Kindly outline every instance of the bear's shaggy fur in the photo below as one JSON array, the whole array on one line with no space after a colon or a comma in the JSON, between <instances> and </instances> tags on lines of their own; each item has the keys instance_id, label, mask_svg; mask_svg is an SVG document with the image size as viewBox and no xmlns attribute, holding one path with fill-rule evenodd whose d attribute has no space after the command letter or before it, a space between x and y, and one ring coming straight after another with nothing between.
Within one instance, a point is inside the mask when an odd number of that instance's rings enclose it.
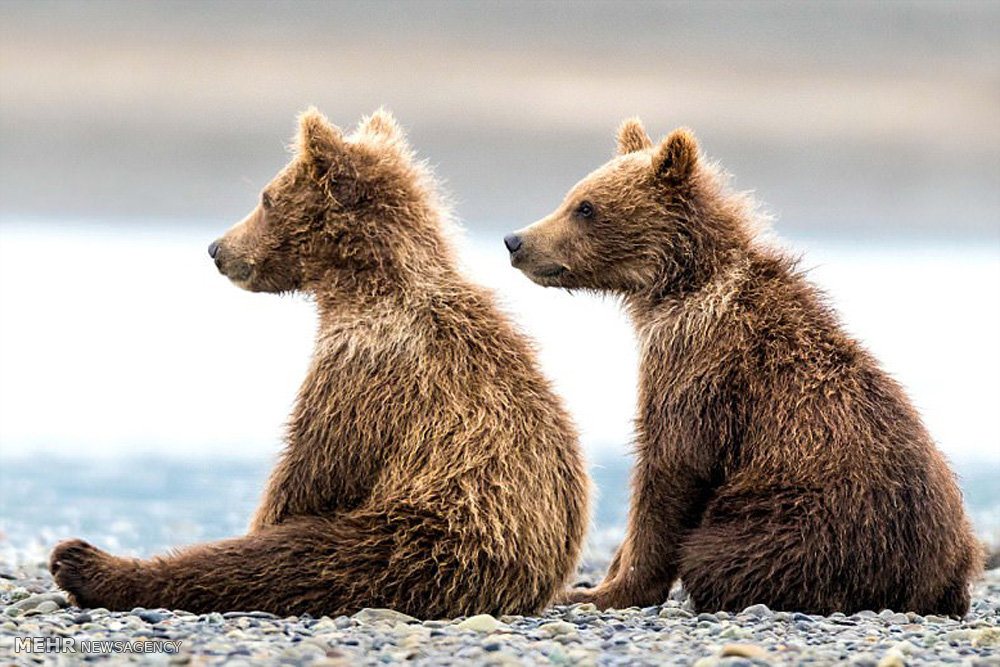
<instances>
[{"instance_id":1,"label":"bear's shaggy fur","mask_svg":"<svg viewBox=\"0 0 1000 667\"><path fill-rule=\"evenodd\" d=\"M601 585L569 593L568 599L618 607L662 603L678 575L699 610L740 610L751 604L822 614L884 608L961 616L969 607L968 583L983 562L954 478L901 387L882 370L876 360L844 331L825 300L786 256L757 239L758 217L747 199L727 190L720 173L700 156L692 134L678 129L655 147L637 120L620 127L619 155L575 186L555 213L508 238L513 263L540 285L589 289L621 295L633 321L641 348L636 460L628 533Z\"/></svg>"},{"instance_id":2,"label":"bear's shaggy fur","mask_svg":"<svg viewBox=\"0 0 1000 667\"><path fill-rule=\"evenodd\" d=\"M379 110L347 138L313 109L301 115L297 155L265 189L255 210L209 249L221 271L245 289L270 292L303 291L314 297L321 317L313 360L289 421L286 449L272 476L248 535L145 560L116 557L76 539L58 545L50 558L55 580L82 606L121 610L164 607L193 611L262 610L280 614L339 615L367 607L388 607L423 618L483 613L530 614L546 606L574 572L588 520L588 481L572 422L539 370L533 348L496 307L492 295L461 277L445 233L447 222L426 171L413 158L399 127L389 114Z\"/></svg>"}]
</instances>

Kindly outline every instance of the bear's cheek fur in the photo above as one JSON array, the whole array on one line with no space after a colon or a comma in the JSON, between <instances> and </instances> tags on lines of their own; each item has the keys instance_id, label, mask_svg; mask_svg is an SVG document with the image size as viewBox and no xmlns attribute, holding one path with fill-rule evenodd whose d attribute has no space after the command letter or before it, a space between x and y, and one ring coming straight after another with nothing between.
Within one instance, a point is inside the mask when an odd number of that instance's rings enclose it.
<instances>
[{"instance_id":1,"label":"bear's cheek fur","mask_svg":"<svg viewBox=\"0 0 1000 667\"><path fill-rule=\"evenodd\" d=\"M259 205L250 215L232 228L220 240L220 245L215 261L220 272L241 288L257 292L275 292L292 291L299 288L301 281L301 261L289 244L283 241L280 213L276 211L266 212Z\"/></svg>"}]
</instances>

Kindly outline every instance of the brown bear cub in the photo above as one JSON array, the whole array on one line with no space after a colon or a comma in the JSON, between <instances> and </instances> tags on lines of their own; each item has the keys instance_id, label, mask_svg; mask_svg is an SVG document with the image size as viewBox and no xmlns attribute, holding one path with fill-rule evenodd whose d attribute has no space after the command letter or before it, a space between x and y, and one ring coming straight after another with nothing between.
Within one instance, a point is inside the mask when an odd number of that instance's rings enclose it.
<instances>
[{"instance_id":1,"label":"brown bear cub","mask_svg":"<svg viewBox=\"0 0 1000 667\"><path fill-rule=\"evenodd\" d=\"M279 614L340 615L368 607L388 607L423 618L474 614L529 614L545 608L573 575L588 521L589 483L571 420L539 369L532 346L498 309L491 294L460 275L447 236L447 219L429 176L413 155L392 116L378 111L348 137L313 109L301 116L296 156L263 191L255 210L208 249L220 271L243 289L266 292L304 291L316 301L320 318L313 359L288 424L287 447L273 473L248 535L145 560L113 556L77 539L56 546L49 564L57 582L81 606L119 610L166 607L193 611L262 610Z\"/></svg>"},{"instance_id":2,"label":"brown bear cub","mask_svg":"<svg viewBox=\"0 0 1000 667\"><path fill-rule=\"evenodd\" d=\"M965 514L956 481L903 391L860 344L845 334L835 314L789 258L755 238L759 222L748 199L727 190L723 176L700 155L692 134L680 129L655 146L634 119L620 127L618 156L576 185L553 215L505 238L513 264L539 285L595 290L620 295L634 323L641 351L636 458L628 531L604 581L594 588L569 592L569 600L593 602L602 608L661 603L679 576L698 610L740 610L757 602L778 609L824 614L886 608L963 616L969 607L968 583L981 565L981 554Z\"/></svg>"}]
</instances>

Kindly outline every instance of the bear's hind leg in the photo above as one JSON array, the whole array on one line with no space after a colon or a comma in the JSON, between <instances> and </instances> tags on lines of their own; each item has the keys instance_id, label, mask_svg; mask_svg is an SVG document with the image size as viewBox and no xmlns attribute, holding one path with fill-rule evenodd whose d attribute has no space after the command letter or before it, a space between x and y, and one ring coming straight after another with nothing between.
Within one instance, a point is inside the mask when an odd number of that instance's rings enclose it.
<instances>
[{"instance_id":1,"label":"bear's hind leg","mask_svg":"<svg viewBox=\"0 0 1000 667\"><path fill-rule=\"evenodd\" d=\"M801 489L731 489L719 493L706 511L702 524L689 535L682 548L680 577L697 610L711 612L722 610L737 612L760 602L776 610L827 614L850 607L850 577L846 575L843 548L830 523L814 513L823 506L821 499Z\"/></svg>"},{"instance_id":2,"label":"bear's hind leg","mask_svg":"<svg viewBox=\"0 0 1000 667\"><path fill-rule=\"evenodd\" d=\"M319 518L298 518L247 536L189 548L169 555L144 559L120 558L102 551L80 540L69 540L56 546L50 560L50 568L58 585L68 592L81 607L101 606L114 610L127 610L137 607L182 609L196 613L236 610L261 610L283 615L307 612L334 614L344 610L350 587L365 586L364 578L345 561L337 537L348 537L336 522ZM373 561L380 556L373 548L366 558ZM371 572L379 572L373 562Z\"/></svg>"},{"instance_id":3,"label":"bear's hind leg","mask_svg":"<svg viewBox=\"0 0 1000 667\"><path fill-rule=\"evenodd\" d=\"M968 613L971 602L969 587L964 576L950 583L938 600L930 609L923 612L962 618Z\"/></svg>"}]
</instances>

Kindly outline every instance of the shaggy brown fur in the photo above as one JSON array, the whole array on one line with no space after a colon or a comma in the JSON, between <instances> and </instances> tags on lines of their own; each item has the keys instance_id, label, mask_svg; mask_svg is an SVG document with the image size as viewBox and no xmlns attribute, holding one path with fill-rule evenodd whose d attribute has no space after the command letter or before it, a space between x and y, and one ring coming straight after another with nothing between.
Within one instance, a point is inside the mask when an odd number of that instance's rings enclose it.
<instances>
[{"instance_id":1,"label":"shaggy brown fur","mask_svg":"<svg viewBox=\"0 0 1000 667\"><path fill-rule=\"evenodd\" d=\"M415 162L400 130L390 115L378 111L348 138L312 109L301 116L297 157L264 189L260 205L209 249L222 272L243 288L256 291L302 291L314 296L321 318L313 360L291 416L286 447L247 536L143 560L115 557L78 540L61 543L51 555L51 569L58 583L82 606L180 608L196 612L257 609L282 614L344 615L365 607L389 607L423 618L479 613L533 613L547 605L574 571L586 526L589 484L570 419L539 370L531 345L496 308L492 295L459 276L445 233L446 220L425 170Z\"/></svg>"},{"instance_id":2,"label":"shaggy brown fur","mask_svg":"<svg viewBox=\"0 0 1000 667\"><path fill-rule=\"evenodd\" d=\"M956 481L900 386L881 370L877 361L843 331L834 313L788 258L755 238L756 216L746 199L728 191L720 174L700 157L692 134L678 129L655 148L637 121L626 121L619 133L619 155L575 186L557 212L516 234L512 263L540 285L590 289L622 295L642 346L632 507L626 537L601 585L569 594L569 599L617 607L662 603L678 575L700 610L740 610L753 603L817 613L887 608L961 616L969 607L968 585L983 557L967 522Z\"/></svg>"}]
</instances>

